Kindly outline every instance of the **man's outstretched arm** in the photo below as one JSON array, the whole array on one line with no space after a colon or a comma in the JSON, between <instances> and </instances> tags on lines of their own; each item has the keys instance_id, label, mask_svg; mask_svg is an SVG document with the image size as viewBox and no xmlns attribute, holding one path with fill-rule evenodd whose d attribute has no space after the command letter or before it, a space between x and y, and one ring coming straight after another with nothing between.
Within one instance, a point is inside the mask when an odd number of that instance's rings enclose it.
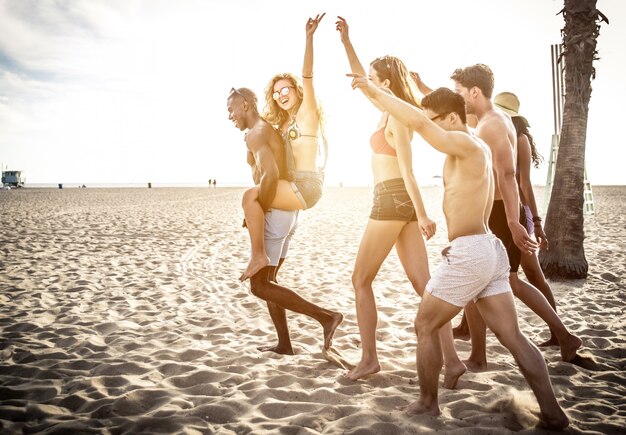
<instances>
[{"instance_id":1,"label":"man's outstretched arm","mask_svg":"<svg viewBox=\"0 0 626 435\"><path fill-rule=\"evenodd\" d=\"M459 132L450 132L441 128L427 117L423 111L411 105L391 94L385 92L380 89L364 76L357 74L348 74L346 76L353 77L352 85L353 89L360 89L368 98L371 102L382 110L388 112L401 123L420 134L432 147L441 152L448 155L463 155L471 151L472 145L472 141Z\"/></svg>"}]
</instances>

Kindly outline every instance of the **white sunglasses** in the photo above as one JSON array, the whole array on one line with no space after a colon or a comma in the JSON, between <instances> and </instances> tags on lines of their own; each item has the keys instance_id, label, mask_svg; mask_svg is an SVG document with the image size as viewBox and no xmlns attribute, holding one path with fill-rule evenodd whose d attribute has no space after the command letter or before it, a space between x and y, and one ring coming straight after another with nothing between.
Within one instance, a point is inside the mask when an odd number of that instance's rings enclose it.
<instances>
[{"instance_id":1,"label":"white sunglasses","mask_svg":"<svg viewBox=\"0 0 626 435\"><path fill-rule=\"evenodd\" d=\"M290 88L295 88L292 86L284 86L286 87L282 87L279 91L275 91L272 95L272 97L274 100L278 100L281 96L287 96L290 92Z\"/></svg>"}]
</instances>

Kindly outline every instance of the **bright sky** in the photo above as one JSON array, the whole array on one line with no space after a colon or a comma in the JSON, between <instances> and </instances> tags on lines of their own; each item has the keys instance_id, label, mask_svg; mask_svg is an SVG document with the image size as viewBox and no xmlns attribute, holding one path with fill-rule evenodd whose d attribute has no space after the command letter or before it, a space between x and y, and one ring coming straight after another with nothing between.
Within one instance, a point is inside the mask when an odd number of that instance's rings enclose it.
<instances>
[{"instance_id":1,"label":"bright sky","mask_svg":"<svg viewBox=\"0 0 626 435\"><path fill-rule=\"evenodd\" d=\"M522 100L520 112L528 118L541 153L547 158L553 129L550 45L561 41L563 0L456 0L422 1L318 0L314 1L210 0L0 0L0 165L23 171L28 183L204 183L216 177L219 185L251 183L242 134L227 119L226 100L230 87L251 87L261 98L269 77L278 72L301 73L307 17L327 12L315 36L315 88L326 112L330 154L327 169L327 185L371 185L369 138L380 115L360 93L349 88L348 64L334 24L337 14L348 19L351 38L363 65L384 54L397 55L431 87L452 86L449 76L455 68L481 62L490 65L495 75L495 92L512 91ZM587 171L592 184L626 184L626 172L623 168L624 135L616 131L624 122L626 54L622 45L626 38L626 2L622 0L598 0L598 7L612 23L602 25L598 46L601 60L596 62L587 138ZM416 138L414 142L414 166L418 181L429 184L441 173L443 158ZM532 173L535 184L545 184L547 165Z\"/></svg>"}]
</instances>

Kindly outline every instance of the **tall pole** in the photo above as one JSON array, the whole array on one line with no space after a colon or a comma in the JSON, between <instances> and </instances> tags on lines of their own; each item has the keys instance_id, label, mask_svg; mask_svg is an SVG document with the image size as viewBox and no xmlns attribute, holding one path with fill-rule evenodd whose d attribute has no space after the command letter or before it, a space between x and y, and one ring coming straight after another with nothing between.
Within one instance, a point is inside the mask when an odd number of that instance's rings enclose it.
<instances>
[{"instance_id":1,"label":"tall pole","mask_svg":"<svg viewBox=\"0 0 626 435\"><path fill-rule=\"evenodd\" d=\"M554 129L552 137L547 176L546 185L544 193L544 209L547 210L551 195L552 187L554 179L554 172L558 153L562 123L564 100L564 63L562 60L562 52L563 48L562 44L551 44L551 51L552 82L553 98L553 117ZM595 209L594 205L591 185L587 177L586 168L585 164L584 173L584 213L590 215L595 214Z\"/></svg>"},{"instance_id":2,"label":"tall pole","mask_svg":"<svg viewBox=\"0 0 626 435\"><path fill-rule=\"evenodd\" d=\"M552 135L546 184L544 195L544 209L547 210L551 195L552 186L554 177L554 169L557 157L560 137L559 138L562 123L563 103L564 97L563 93L564 73L564 69L562 61L562 44L551 44L551 51L552 86L553 108L553 120L554 130Z\"/></svg>"}]
</instances>

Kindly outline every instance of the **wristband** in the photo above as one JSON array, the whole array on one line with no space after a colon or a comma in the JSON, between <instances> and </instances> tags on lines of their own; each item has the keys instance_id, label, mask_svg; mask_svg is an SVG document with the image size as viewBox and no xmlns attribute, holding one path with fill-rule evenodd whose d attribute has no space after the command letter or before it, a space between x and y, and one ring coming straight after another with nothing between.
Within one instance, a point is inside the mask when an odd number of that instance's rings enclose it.
<instances>
[{"instance_id":1,"label":"wristband","mask_svg":"<svg viewBox=\"0 0 626 435\"><path fill-rule=\"evenodd\" d=\"M542 220L540 216L533 216L532 220L534 223L541 222Z\"/></svg>"},{"instance_id":2,"label":"wristband","mask_svg":"<svg viewBox=\"0 0 626 435\"><path fill-rule=\"evenodd\" d=\"M312 79L313 77L313 75L309 76L304 76L303 74L302 78L305 79Z\"/></svg>"}]
</instances>

